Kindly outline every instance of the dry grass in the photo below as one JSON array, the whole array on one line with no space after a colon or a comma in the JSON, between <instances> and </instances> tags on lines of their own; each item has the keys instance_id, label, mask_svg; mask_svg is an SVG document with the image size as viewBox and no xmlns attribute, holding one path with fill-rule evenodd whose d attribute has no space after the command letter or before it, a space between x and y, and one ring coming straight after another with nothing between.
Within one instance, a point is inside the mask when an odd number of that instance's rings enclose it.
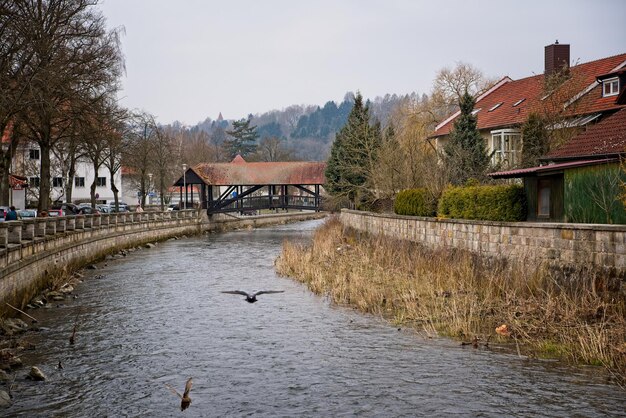
<instances>
[{"instance_id":1,"label":"dry grass","mask_svg":"<svg viewBox=\"0 0 626 418\"><path fill-rule=\"evenodd\" d=\"M334 218L325 223L315 234L311 245L306 246L285 242L282 253L276 264L278 272L306 283L314 293L328 295L335 303L353 306L364 312L380 315L399 325L412 326L429 334L445 335L468 340L475 337L510 342L527 354L561 358L576 363L603 365L622 378L626 377L626 305L624 297L604 289L592 274L555 272L540 268L529 272L527 266L511 266L501 261L487 260L462 251L436 251L428 250L414 243L358 234L353 231L344 231L339 221ZM494 328L506 323L512 337L498 336Z\"/></svg>"}]
</instances>

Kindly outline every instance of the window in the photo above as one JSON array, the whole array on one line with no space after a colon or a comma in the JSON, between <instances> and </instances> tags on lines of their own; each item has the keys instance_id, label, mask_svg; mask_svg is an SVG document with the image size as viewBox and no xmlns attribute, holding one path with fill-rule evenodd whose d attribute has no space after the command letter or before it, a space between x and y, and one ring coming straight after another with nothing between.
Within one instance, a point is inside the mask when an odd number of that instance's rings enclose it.
<instances>
[{"instance_id":1,"label":"window","mask_svg":"<svg viewBox=\"0 0 626 418\"><path fill-rule=\"evenodd\" d=\"M29 159L34 160L39 160L40 158L40 150L38 149L30 149L29 152Z\"/></svg>"},{"instance_id":2,"label":"window","mask_svg":"<svg viewBox=\"0 0 626 418\"><path fill-rule=\"evenodd\" d=\"M29 177L29 186L32 187L40 187L40 178L38 177Z\"/></svg>"},{"instance_id":3,"label":"window","mask_svg":"<svg viewBox=\"0 0 626 418\"><path fill-rule=\"evenodd\" d=\"M617 77L609 79L603 81L603 97L611 96L616 95L619 93L619 80Z\"/></svg>"},{"instance_id":4,"label":"window","mask_svg":"<svg viewBox=\"0 0 626 418\"><path fill-rule=\"evenodd\" d=\"M513 107L515 107L519 105L524 101L527 99L523 98L515 102L512 106Z\"/></svg>"},{"instance_id":5,"label":"window","mask_svg":"<svg viewBox=\"0 0 626 418\"><path fill-rule=\"evenodd\" d=\"M74 186L77 187L85 187L85 178L83 177L75 177L74 180Z\"/></svg>"},{"instance_id":6,"label":"window","mask_svg":"<svg viewBox=\"0 0 626 418\"><path fill-rule=\"evenodd\" d=\"M55 187L63 187L63 178L61 177L53 177L52 182L52 186Z\"/></svg>"},{"instance_id":7,"label":"window","mask_svg":"<svg viewBox=\"0 0 626 418\"><path fill-rule=\"evenodd\" d=\"M476 109L475 109L470 113L473 115L475 115L482 109L480 108Z\"/></svg>"},{"instance_id":8,"label":"window","mask_svg":"<svg viewBox=\"0 0 626 418\"><path fill-rule=\"evenodd\" d=\"M97 177L96 182L96 186L100 187L102 186L106 186L106 177Z\"/></svg>"},{"instance_id":9,"label":"window","mask_svg":"<svg viewBox=\"0 0 626 418\"><path fill-rule=\"evenodd\" d=\"M545 180L538 180L538 194L537 215L538 217L549 218L550 216L550 204L551 184L550 180L543 179Z\"/></svg>"},{"instance_id":10,"label":"window","mask_svg":"<svg viewBox=\"0 0 626 418\"><path fill-rule=\"evenodd\" d=\"M492 136L491 141L490 151L493 152L492 161L495 164L501 164L505 167L513 167L517 165L521 157L521 135L519 130L499 130L491 132Z\"/></svg>"},{"instance_id":11,"label":"window","mask_svg":"<svg viewBox=\"0 0 626 418\"><path fill-rule=\"evenodd\" d=\"M500 102L498 103L489 109L489 112L491 112L495 110L503 104L503 102Z\"/></svg>"}]
</instances>

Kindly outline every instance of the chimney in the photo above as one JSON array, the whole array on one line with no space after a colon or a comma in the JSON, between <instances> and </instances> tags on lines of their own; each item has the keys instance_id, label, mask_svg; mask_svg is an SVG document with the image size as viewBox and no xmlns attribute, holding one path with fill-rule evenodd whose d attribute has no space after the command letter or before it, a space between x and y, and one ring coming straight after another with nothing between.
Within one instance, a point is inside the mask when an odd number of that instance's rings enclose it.
<instances>
[{"instance_id":1,"label":"chimney","mask_svg":"<svg viewBox=\"0 0 626 418\"><path fill-rule=\"evenodd\" d=\"M554 44L549 45L545 47L545 68L544 75L550 75L563 69L563 67L569 68L570 56L570 44L559 44L557 39Z\"/></svg>"}]
</instances>

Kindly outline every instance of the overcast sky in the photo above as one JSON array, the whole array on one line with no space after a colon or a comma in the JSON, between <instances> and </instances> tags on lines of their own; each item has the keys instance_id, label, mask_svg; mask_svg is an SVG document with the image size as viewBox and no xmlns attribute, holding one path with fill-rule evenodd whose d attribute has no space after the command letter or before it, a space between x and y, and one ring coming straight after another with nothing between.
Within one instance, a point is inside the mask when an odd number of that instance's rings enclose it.
<instances>
[{"instance_id":1,"label":"overcast sky","mask_svg":"<svg viewBox=\"0 0 626 418\"><path fill-rule=\"evenodd\" d=\"M520 78L543 72L544 46L554 42L570 43L572 61L585 62L626 52L626 0L431 0L103 0L100 6L111 28L124 26L122 45L126 61L126 75L123 80L122 105L152 112L162 124L178 120L187 124L194 124L208 117L216 119L220 111L226 119L235 119L295 104L323 104L329 100L341 101L346 92L359 90L367 99L391 93L429 93L436 71L444 66L453 67L458 60L470 63L489 76Z\"/></svg>"}]
</instances>

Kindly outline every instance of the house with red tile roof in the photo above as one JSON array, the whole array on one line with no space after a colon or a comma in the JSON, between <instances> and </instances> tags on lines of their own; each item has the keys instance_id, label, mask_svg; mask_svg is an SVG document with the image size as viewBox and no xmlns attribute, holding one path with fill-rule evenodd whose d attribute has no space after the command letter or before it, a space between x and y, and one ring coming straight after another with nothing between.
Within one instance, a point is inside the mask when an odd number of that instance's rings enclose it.
<instances>
[{"instance_id":1,"label":"house with red tile roof","mask_svg":"<svg viewBox=\"0 0 626 418\"><path fill-rule=\"evenodd\" d=\"M559 98L557 105L566 117L564 124L552 128L571 128L582 129L586 126L600 121L626 106L626 53L576 65L569 68L569 79L548 95L545 86L548 76L568 66L570 60L569 45L557 43L545 47L545 73L517 80L505 77L488 90L477 97L474 112L477 118L477 127L485 140L494 162L508 168L516 167L520 162L523 139L521 135L521 126L531 113L546 107L553 98ZM444 147L459 111L438 124L432 137L438 148Z\"/></svg>"}]
</instances>

